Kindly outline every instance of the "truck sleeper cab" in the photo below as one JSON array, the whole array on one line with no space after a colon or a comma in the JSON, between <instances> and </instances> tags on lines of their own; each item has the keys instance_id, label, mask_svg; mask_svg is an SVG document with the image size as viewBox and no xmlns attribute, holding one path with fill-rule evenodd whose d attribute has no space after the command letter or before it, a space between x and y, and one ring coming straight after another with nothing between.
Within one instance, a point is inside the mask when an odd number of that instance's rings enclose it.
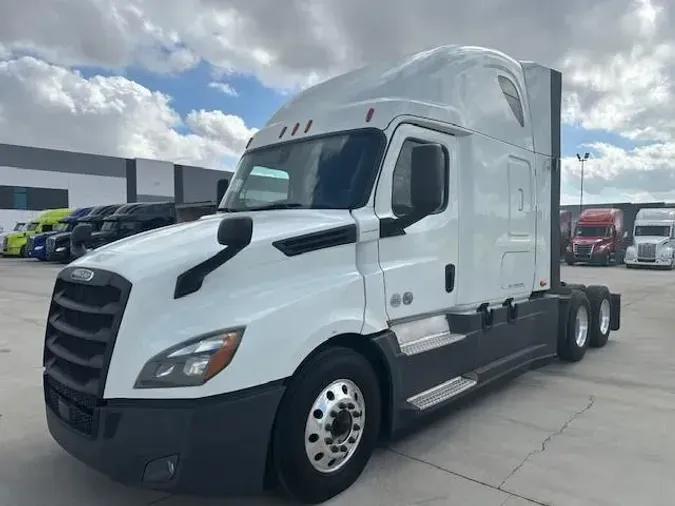
<instances>
[{"instance_id":1,"label":"truck sleeper cab","mask_svg":"<svg viewBox=\"0 0 675 506\"><path fill-rule=\"evenodd\" d=\"M71 214L73 210L66 208L44 210L33 220L28 223L23 231L10 233L5 236L3 240L3 255L8 256L16 256L25 257L27 253L29 239L34 235L46 232L50 232L61 220Z\"/></svg>"},{"instance_id":2,"label":"truck sleeper cab","mask_svg":"<svg viewBox=\"0 0 675 506\"><path fill-rule=\"evenodd\" d=\"M644 267L671 269L675 268L675 261L673 252L675 248L675 208L643 208L638 211L635 219L633 237L633 244L626 249L625 263L627 268Z\"/></svg>"},{"instance_id":3,"label":"truck sleeper cab","mask_svg":"<svg viewBox=\"0 0 675 506\"><path fill-rule=\"evenodd\" d=\"M533 63L518 62L500 52L475 47L445 46L392 63L371 65L309 88L282 107L251 140L215 215L126 238L87 253L60 272L55 283L45 336L44 387L48 427L55 440L76 458L124 483L176 492L242 495L273 485L303 503L321 503L346 489L362 474L379 437L394 437L418 419L490 383L557 358L580 361L589 346L602 347L620 324L620 297L604 286L563 285L560 280L559 173L561 74ZM74 310L91 316L87 325L69 314ZM81 245L88 238L75 230L72 245ZM259 186L260 178L274 179L274 184Z\"/></svg>"},{"instance_id":4,"label":"truck sleeper cab","mask_svg":"<svg viewBox=\"0 0 675 506\"><path fill-rule=\"evenodd\" d=\"M73 227L47 238L45 251L47 260L53 262L63 262L67 263L71 260L70 251L70 238ZM75 226L84 223L89 225L94 232L99 231L103 223L105 217L115 212L123 204L113 204L94 207L86 216L79 217L76 221Z\"/></svg>"},{"instance_id":5,"label":"truck sleeper cab","mask_svg":"<svg viewBox=\"0 0 675 506\"><path fill-rule=\"evenodd\" d=\"M77 223L78 219L88 214L93 209L90 207L82 207L75 210L56 224L51 231L39 233L31 237L28 242L27 255L30 258L35 258L41 261L47 260L46 247L46 243L48 238L60 233L71 231Z\"/></svg>"},{"instance_id":6,"label":"truck sleeper cab","mask_svg":"<svg viewBox=\"0 0 675 506\"><path fill-rule=\"evenodd\" d=\"M624 259L623 242L623 213L622 209L606 208L596 208L592 209L586 209L580 214L571 243L567 249L565 261L569 265L580 263L593 264L606 266L622 263Z\"/></svg>"}]
</instances>

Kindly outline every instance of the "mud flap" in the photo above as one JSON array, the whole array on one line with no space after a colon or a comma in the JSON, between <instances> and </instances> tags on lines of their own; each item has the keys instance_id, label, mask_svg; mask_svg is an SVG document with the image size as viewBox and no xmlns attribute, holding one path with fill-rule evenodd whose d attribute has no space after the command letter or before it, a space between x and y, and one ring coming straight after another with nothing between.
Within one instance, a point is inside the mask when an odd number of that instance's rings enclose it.
<instances>
[{"instance_id":1,"label":"mud flap","mask_svg":"<svg viewBox=\"0 0 675 506\"><path fill-rule=\"evenodd\" d=\"M616 331L620 329L621 315L621 294L610 293L610 304L611 308L610 313L610 331Z\"/></svg>"}]
</instances>

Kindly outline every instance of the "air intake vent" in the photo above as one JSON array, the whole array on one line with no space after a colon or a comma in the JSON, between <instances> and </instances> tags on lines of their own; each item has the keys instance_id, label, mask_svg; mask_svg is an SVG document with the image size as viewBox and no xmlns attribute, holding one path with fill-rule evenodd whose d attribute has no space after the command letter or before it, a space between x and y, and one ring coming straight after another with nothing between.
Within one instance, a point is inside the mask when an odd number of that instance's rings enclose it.
<instances>
[{"instance_id":1,"label":"air intake vent","mask_svg":"<svg viewBox=\"0 0 675 506\"><path fill-rule=\"evenodd\" d=\"M356 243L356 225L352 224L324 231L302 235L274 242L273 245L283 253L289 257L323 249L343 245Z\"/></svg>"}]
</instances>

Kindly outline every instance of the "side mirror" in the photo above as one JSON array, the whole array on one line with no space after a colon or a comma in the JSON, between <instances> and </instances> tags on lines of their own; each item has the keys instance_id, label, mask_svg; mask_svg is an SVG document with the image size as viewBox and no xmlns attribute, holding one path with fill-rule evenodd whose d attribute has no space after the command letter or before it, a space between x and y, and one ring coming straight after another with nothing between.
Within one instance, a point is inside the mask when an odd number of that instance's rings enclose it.
<instances>
[{"instance_id":1,"label":"side mirror","mask_svg":"<svg viewBox=\"0 0 675 506\"><path fill-rule=\"evenodd\" d=\"M225 217L220 223L217 234L217 240L222 245L231 247L237 249L242 249L250 243L253 229L253 221L251 217L245 216Z\"/></svg>"},{"instance_id":2,"label":"side mirror","mask_svg":"<svg viewBox=\"0 0 675 506\"><path fill-rule=\"evenodd\" d=\"M411 149L411 201L417 220L421 219L436 211L443 203L445 198L446 162L445 152L439 144L424 144Z\"/></svg>"},{"instance_id":3,"label":"side mirror","mask_svg":"<svg viewBox=\"0 0 675 506\"><path fill-rule=\"evenodd\" d=\"M78 258L86 253L86 244L90 242L92 230L91 225L83 223L76 226L71 233L70 242L71 255Z\"/></svg>"},{"instance_id":4,"label":"side mirror","mask_svg":"<svg viewBox=\"0 0 675 506\"><path fill-rule=\"evenodd\" d=\"M229 180L227 179L219 179L217 185L217 191L216 204L217 208L218 206L222 200L225 193L229 185Z\"/></svg>"}]
</instances>

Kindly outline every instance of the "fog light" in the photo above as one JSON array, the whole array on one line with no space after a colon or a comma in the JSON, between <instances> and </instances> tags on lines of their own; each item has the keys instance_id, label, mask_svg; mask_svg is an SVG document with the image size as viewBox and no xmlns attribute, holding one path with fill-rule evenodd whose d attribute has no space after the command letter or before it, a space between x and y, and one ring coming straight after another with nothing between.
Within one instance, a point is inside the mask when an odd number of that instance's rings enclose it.
<instances>
[{"instance_id":1,"label":"fog light","mask_svg":"<svg viewBox=\"0 0 675 506\"><path fill-rule=\"evenodd\" d=\"M176 455L169 456L160 458L150 461L146 466L143 477L143 482L152 482L159 483L171 481L176 471L178 462L178 456Z\"/></svg>"}]
</instances>

